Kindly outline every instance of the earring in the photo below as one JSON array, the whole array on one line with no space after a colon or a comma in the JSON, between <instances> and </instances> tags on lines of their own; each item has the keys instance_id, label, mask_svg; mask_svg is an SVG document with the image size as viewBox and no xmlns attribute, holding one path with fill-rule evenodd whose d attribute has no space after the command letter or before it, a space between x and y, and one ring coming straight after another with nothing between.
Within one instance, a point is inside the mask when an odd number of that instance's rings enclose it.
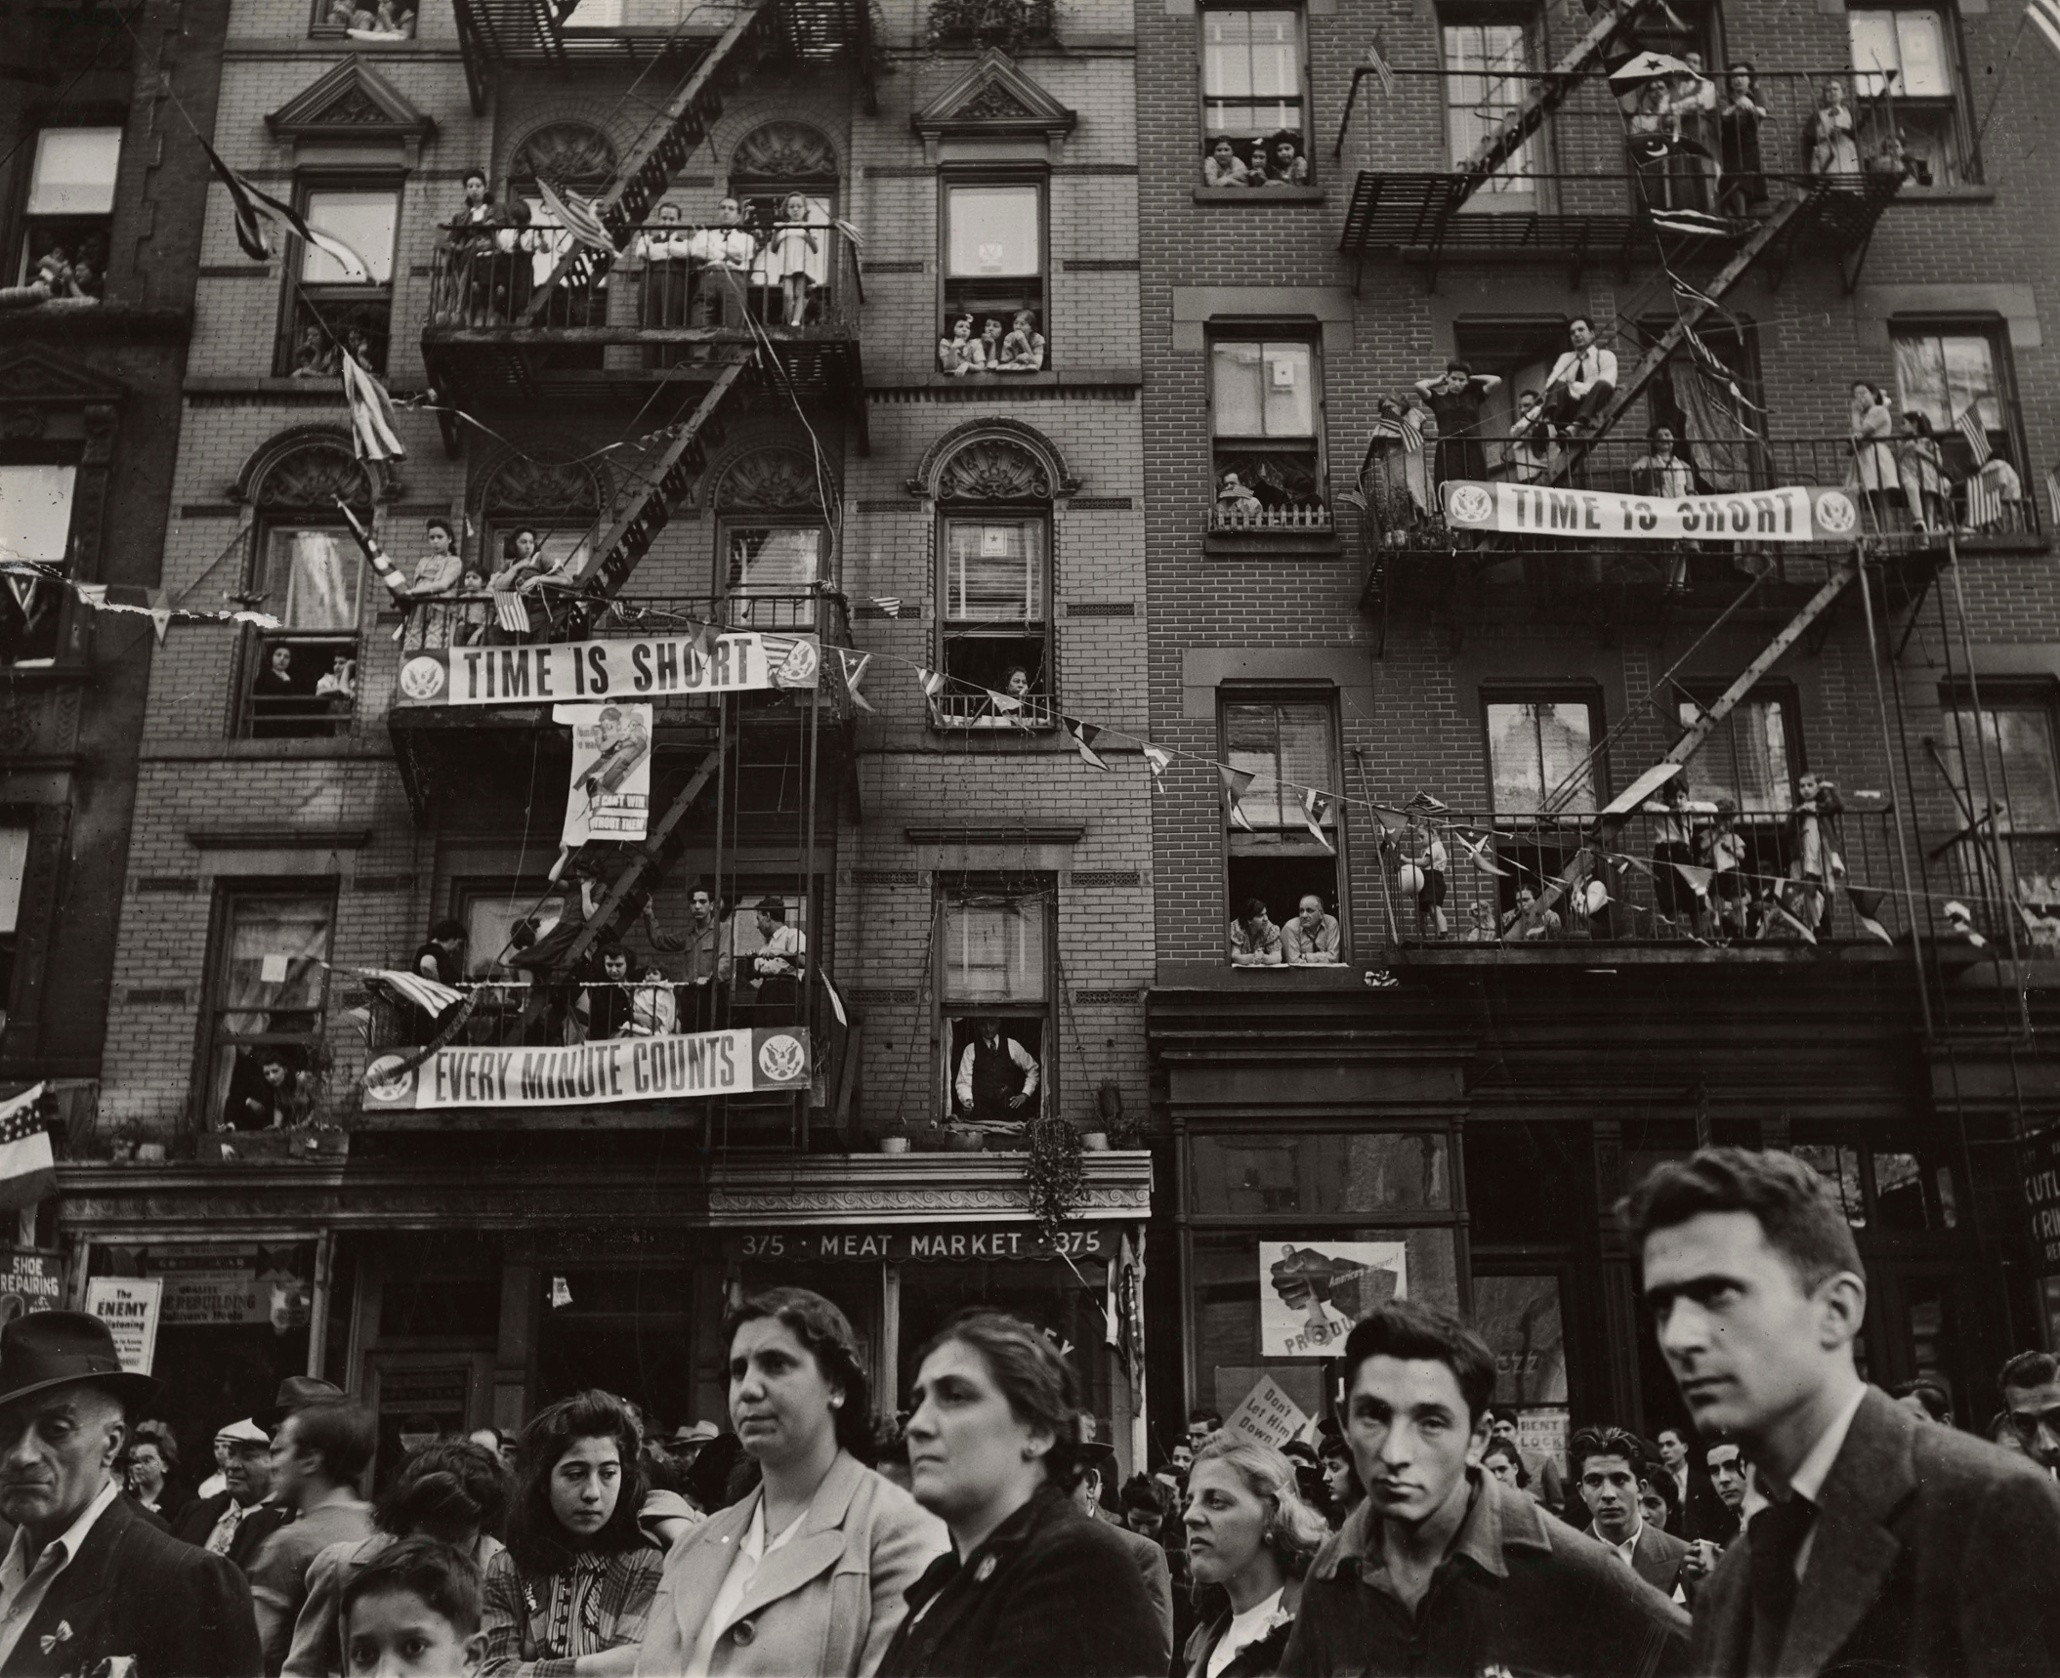
<instances>
[{"instance_id":1,"label":"earring","mask_svg":"<svg viewBox=\"0 0 2060 1678\"><path fill-rule=\"evenodd\" d=\"M842 1395L834 1395L829 1400L829 1406L833 1409L841 1409L844 1401Z\"/></svg>"}]
</instances>

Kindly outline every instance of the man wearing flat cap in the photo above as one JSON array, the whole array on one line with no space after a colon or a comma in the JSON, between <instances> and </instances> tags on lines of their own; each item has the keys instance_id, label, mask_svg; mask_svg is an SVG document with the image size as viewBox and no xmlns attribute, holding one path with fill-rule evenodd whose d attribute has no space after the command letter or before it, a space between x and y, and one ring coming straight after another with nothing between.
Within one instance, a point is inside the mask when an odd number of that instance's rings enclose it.
<instances>
[{"instance_id":1,"label":"man wearing flat cap","mask_svg":"<svg viewBox=\"0 0 2060 1678\"><path fill-rule=\"evenodd\" d=\"M51 1311L26 1315L0 1328L0 1512L18 1528L0 1566L0 1678L50 1678L97 1671L131 1671L139 1678L258 1678L261 1662L250 1593L241 1575L228 1561L168 1537L119 1494L114 1469L128 1434L127 1407L154 1396L158 1382L123 1371L108 1326L89 1314Z\"/></svg>"},{"instance_id":2,"label":"man wearing flat cap","mask_svg":"<svg viewBox=\"0 0 2060 1678\"><path fill-rule=\"evenodd\" d=\"M226 1424L215 1436L227 1489L192 1504L174 1529L174 1537L227 1558L247 1575L264 1540L292 1519L292 1510L273 1499L269 1432L250 1417Z\"/></svg>"}]
</instances>

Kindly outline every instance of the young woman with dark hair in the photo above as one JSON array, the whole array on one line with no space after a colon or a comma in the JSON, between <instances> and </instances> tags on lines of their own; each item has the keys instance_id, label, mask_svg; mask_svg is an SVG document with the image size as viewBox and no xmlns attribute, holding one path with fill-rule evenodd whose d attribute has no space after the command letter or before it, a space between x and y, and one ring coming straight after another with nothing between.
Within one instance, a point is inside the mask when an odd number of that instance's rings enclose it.
<instances>
[{"instance_id":1,"label":"young woman with dark hair","mask_svg":"<svg viewBox=\"0 0 2060 1678\"><path fill-rule=\"evenodd\" d=\"M396 1541L414 1537L429 1538L463 1552L483 1571L503 1549L496 1534L505 1516L507 1479L496 1454L476 1442L439 1441L412 1454L373 1506L374 1535L369 1539L332 1545L317 1554L306 1573L307 1594L296 1621L292 1643L282 1668L282 1678L337 1678L344 1670L338 1611L344 1586Z\"/></svg>"},{"instance_id":2,"label":"young woman with dark hair","mask_svg":"<svg viewBox=\"0 0 2060 1678\"><path fill-rule=\"evenodd\" d=\"M725 1323L730 1415L737 1437L761 1472L760 1484L744 1498L685 1533L670 1554L635 1670L664 1678L763 1673L768 1678L864 1678L872 1673L907 1609L907 1590L945 1545L944 1531L906 1493L866 1466L874 1441L867 1376L850 1323L831 1301L802 1288L776 1288L748 1299Z\"/></svg>"},{"instance_id":3,"label":"young woman with dark hair","mask_svg":"<svg viewBox=\"0 0 2060 1678\"><path fill-rule=\"evenodd\" d=\"M1135 1564L1110 1527L1080 1512L1070 1494L1083 1469L1076 1377L1051 1340L1038 1328L1006 1313L975 1309L953 1317L921 1353L907 1432L914 1497L949 1526L953 1550L938 1560L909 1593L910 1614L880 1664L881 1678L978 1678L991 1674L1067 1674L1071 1678L1154 1678L1168 1670L1170 1651Z\"/></svg>"},{"instance_id":4,"label":"young woman with dark hair","mask_svg":"<svg viewBox=\"0 0 2060 1678\"><path fill-rule=\"evenodd\" d=\"M486 1570L483 1630L488 1642L483 1678L583 1678L631 1672L665 1558L641 1533L637 1518L644 1496L640 1429L628 1406L611 1394L592 1389L544 1409L523 1433L519 1485L507 1533L508 1548Z\"/></svg>"}]
</instances>

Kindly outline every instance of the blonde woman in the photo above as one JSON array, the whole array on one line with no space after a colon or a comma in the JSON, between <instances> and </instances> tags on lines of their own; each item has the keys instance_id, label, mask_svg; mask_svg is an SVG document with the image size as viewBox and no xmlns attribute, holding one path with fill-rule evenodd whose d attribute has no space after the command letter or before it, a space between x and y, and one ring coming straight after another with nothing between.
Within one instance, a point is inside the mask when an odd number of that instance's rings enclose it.
<instances>
[{"instance_id":1,"label":"blonde woman","mask_svg":"<svg viewBox=\"0 0 2060 1678\"><path fill-rule=\"evenodd\" d=\"M1197 1455L1189 1475L1185 1525L1191 1573L1196 1583L1221 1586L1229 1599L1228 1610L1193 1632L1181 1657L1187 1678L1271 1678L1280 1664L1299 1600L1300 1581L1312 1556L1329 1535L1327 1524L1299 1496L1293 1466L1276 1448L1219 1434Z\"/></svg>"}]
</instances>

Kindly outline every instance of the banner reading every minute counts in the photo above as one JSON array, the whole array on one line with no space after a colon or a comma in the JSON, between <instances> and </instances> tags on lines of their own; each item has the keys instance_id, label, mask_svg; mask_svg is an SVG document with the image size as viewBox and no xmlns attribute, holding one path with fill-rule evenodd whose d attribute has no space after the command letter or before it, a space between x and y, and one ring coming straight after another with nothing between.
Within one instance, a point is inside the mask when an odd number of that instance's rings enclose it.
<instances>
[{"instance_id":1,"label":"banner reading every minute counts","mask_svg":"<svg viewBox=\"0 0 2060 1678\"><path fill-rule=\"evenodd\" d=\"M425 1110L485 1106L518 1107L628 1103L806 1087L811 1075L810 1035L802 1028L776 1027L602 1041L562 1047L442 1049L412 1070L402 1071L400 1055L376 1060L367 1072L364 1107L368 1110Z\"/></svg>"},{"instance_id":2,"label":"banner reading every minute counts","mask_svg":"<svg viewBox=\"0 0 2060 1678\"><path fill-rule=\"evenodd\" d=\"M1613 543L1699 541L1802 544L1849 541L1858 530L1858 512L1852 497L1842 489L1808 486L1681 498L1629 495L1525 483L1454 480L1442 485L1448 523L1452 528Z\"/></svg>"},{"instance_id":3,"label":"banner reading every minute counts","mask_svg":"<svg viewBox=\"0 0 2060 1678\"><path fill-rule=\"evenodd\" d=\"M611 698L634 700L772 688L808 690L816 686L820 657L816 636L752 632L724 633L704 658L689 637L670 635L577 642L422 649L405 655L399 672L397 703L404 705L531 705Z\"/></svg>"}]
</instances>

